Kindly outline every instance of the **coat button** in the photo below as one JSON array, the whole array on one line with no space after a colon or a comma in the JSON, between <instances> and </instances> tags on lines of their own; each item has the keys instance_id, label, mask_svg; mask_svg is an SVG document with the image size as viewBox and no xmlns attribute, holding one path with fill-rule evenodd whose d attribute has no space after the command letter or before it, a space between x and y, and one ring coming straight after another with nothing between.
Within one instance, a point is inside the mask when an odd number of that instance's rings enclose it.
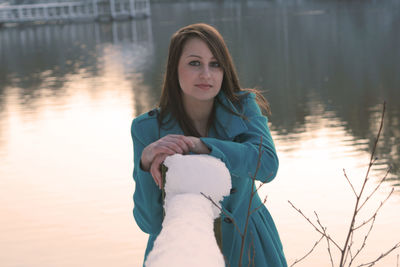
<instances>
[{"instance_id":1,"label":"coat button","mask_svg":"<svg viewBox=\"0 0 400 267\"><path fill-rule=\"evenodd\" d=\"M224 220L225 223L232 223L232 219L228 217L225 217Z\"/></svg>"},{"instance_id":2,"label":"coat button","mask_svg":"<svg viewBox=\"0 0 400 267\"><path fill-rule=\"evenodd\" d=\"M149 117L150 116L153 116L155 112L156 111L152 110L148 112Z\"/></svg>"},{"instance_id":3,"label":"coat button","mask_svg":"<svg viewBox=\"0 0 400 267\"><path fill-rule=\"evenodd\" d=\"M231 188L230 193L231 194L238 192L237 191L237 189L235 188Z\"/></svg>"}]
</instances>

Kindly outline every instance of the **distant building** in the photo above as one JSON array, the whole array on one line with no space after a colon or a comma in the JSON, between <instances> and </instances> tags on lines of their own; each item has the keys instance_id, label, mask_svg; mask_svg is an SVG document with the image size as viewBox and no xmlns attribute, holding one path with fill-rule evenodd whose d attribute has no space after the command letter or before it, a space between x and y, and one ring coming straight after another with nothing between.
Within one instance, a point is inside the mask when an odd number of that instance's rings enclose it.
<instances>
[{"instance_id":1,"label":"distant building","mask_svg":"<svg viewBox=\"0 0 400 267\"><path fill-rule=\"evenodd\" d=\"M49 21L62 21L94 20L127 19L150 16L150 0L37 0L14 0L0 1L0 26L6 23L46 22Z\"/></svg>"}]
</instances>

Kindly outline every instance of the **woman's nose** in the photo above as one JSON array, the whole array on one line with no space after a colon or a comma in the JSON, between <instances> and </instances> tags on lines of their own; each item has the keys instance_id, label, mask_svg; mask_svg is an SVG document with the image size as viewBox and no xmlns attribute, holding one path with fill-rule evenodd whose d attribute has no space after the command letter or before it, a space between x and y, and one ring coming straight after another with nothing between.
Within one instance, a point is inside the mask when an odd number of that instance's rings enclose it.
<instances>
[{"instance_id":1,"label":"woman's nose","mask_svg":"<svg viewBox=\"0 0 400 267\"><path fill-rule=\"evenodd\" d=\"M201 71L200 76L201 74L201 77L205 78L209 78L211 76L209 67L208 66L204 66Z\"/></svg>"}]
</instances>

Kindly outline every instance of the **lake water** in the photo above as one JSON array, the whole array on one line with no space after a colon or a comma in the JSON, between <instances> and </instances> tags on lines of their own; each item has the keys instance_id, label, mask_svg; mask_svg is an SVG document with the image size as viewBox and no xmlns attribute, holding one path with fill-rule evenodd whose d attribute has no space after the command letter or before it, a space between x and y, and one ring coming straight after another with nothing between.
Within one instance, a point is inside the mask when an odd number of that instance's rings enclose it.
<instances>
[{"instance_id":1,"label":"lake water","mask_svg":"<svg viewBox=\"0 0 400 267\"><path fill-rule=\"evenodd\" d=\"M373 260L400 240L400 11L400 1L294 1L289 3L265 1L219 2L152 4L150 19L101 23L71 23L15 26L0 28L0 266L141 266L147 237L137 228L132 215L134 183L132 177L132 145L129 132L131 119L157 105L169 39L172 33L182 26L196 22L205 22L216 26L224 36L235 61L243 87L256 87L264 90L272 108L270 126L280 159L280 170L274 181L261 189L261 196L268 195L267 205L277 224L289 264L304 255L319 237L313 228L288 204L288 199L313 219L315 210L335 241L343 244L355 201L354 195L343 175L343 167L358 190L365 175L379 123L383 101L387 102L384 128L378 146L376 163L366 190L368 194L391 165L391 172L359 219L359 223L368 219L393 186L396 190L380 211L364 251L359 257L358 264ZM325 243L323 241L304 262L295 266L331 266ZM398 250L385 258L378 266L396 266ZM365 231L361 230L355 237L355 248L361 245Z\"/></svg>"}]
</instances>

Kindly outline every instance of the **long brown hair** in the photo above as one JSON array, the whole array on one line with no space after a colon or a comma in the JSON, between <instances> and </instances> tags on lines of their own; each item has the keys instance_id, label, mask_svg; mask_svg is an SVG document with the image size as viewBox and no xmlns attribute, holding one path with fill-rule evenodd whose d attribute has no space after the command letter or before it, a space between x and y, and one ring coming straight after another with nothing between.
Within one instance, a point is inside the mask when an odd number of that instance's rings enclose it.
<instances>
[{"instance_id":1,"label":"long brown hair","mask_svg":"<svg viewBox=\"0 0 400 267\"><path fill-rule=\"evenodd\" d=\"M198 38L205 42L215 58L220 65L223 71L223 80L220 88L231 102L240 106L240 100L236 93L240 91L250 91L256 93L259 106L267 112L271 112L267 101L256 89L241 89L237 73L233 61L223 38L219 32L212 26L203 23L199 23L186 26L180 29L172 35L170 43L165 75L164 77L161 96L159 104L160 110L159 122L161 125L165 117L169 114L177 120L185 135L200 136L184 109L182 98L182 91L179 83L178 72L178 65L182 52L184 46L187 41L192 38ZM213 124L213 113L208 123Z\"/></svg>"}]
</instances>

